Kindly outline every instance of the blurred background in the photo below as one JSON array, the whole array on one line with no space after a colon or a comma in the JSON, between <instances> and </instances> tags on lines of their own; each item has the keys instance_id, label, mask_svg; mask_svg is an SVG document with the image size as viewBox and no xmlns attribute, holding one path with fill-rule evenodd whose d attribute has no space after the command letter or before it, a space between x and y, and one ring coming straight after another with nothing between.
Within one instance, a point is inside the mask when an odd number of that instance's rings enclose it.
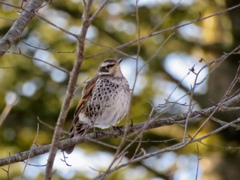
<instances>
[{"instance_id":1,"label":"blurred background","mask_svg":"<svg viewBox=\"0 0 240 180\"><path fill-rule=\"evenodd\" d=\"M137 57L138 44L134 43L117 50L101 53L106 50L137 39L139 29L141 37L147 35L156 27L155 32L218 12L238 4L233 0L214 0L210 1L194 0L182 0L179 5L177 0L140 0L138 4L139 28L136 22L136 0L115 0L108 3L93 22L88 31L85 52L87 59L82 65L77 84L76 91L64 128L67 132L70 127L75 108L81 96L81 91L86 80L94 75L100 63L107 57L125 58L121 65L122 71L132 87L134 83L136 69L140 70L137 79L130 115L134 123L144 122L153 108L165 103L165 99L182 103L189 103L189 96L182 98L189 90L194 83L195 75L189 71L193 66L197 73L205 64L220 57L223 53L232 51L240 43L240 9L238 8L187 26L162 33L143 40L139 55L138 68L135 60L130 57ZM4 111L5 107L13 103L13 107L0 128L0 159L22 151L26 151L33 147L50 144L54 130L48 126L54 127L64 98L69 77L67 73L32 58L37 58L70 71L75 60L76 40L71 36L40 19L34 18L28 25L16 44L0 60L0 114ZM217 147L240 147L240 132L233 128L229 128L203 141L210 146L192 144L178 151L165 153L129 166L111 174L107 179L145 179L158 180L162 179L191 180L198 174L198 179L208 180L235 179L239 178L240 157L238 148L234 150L225 150ZM94 143L86 143L78 146L68 159L68 163L73 166L68 167L60 160L62 153L57 154L55 168L57 172L52 179L90 179L98 175L97 171L106 169L114 156L114 150ZM201 85L196 88L193 99L196 104L195 109L199 109L209 107L219 102L228 88L236 73L239 59L239 55L232 55L215 70L211 74ZM53 1L38 11L40 15L60 27L74 33L79 33L81 29L81 18L83 9L82 0ZM148 153L180 142L183 135L184 127L177 125L173 125L150 130L144 133L142 147ZM29 166L24 170L25 163L18 163L10 166L10 179L43 179L45 166ZM5 34L20 15L20 10L0 3L0 39ZM167 117L188 111L187 106L177 106L166 112L160 117ZM239 117L240 112L215 114L217 118L229 122ZM29 160L34 165L46 165L48 153ZM201 135L209 133L221 125L210 121L201 132ZM188 134L193 134L204 121L200 120L189 125ZM214 63L210 68L204 68L199 75L198 83L205 78L215 65ZM138 144L136 143L131 146L122 162L126 162L130 158ZM117 146L121 138L111 138L103 141ZM103 1L94 1L92 14L99 8ZM7 2L16 6L21 6L22 2L18 0L8 0ZM7 179L7 173L0 169L0 179ZM178 6L171 14L167 15L175 6ZM49 125L47 126L39 122L39 119ZM37 133L36 144L32 145ZM199 163L197 157L201 157ZM181 80L180 86L176 87ZM205 60L200 62L200 58ZM124 125L124 121L120 124Z\"/></svg>"}]
</instances>

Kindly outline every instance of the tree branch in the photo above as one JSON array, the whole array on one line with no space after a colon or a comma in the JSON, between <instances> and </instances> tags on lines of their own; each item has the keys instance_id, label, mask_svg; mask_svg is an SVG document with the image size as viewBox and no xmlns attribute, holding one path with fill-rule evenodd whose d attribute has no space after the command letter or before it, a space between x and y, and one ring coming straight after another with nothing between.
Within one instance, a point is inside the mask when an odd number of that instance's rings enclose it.
<instances>
[{"instance_id":1,"label":"tree branch","mask_svg":"<svg viewBox=\"0 0 240 180\"><path fill-rule=\"evenodd\" d=\"M23 31L26 27L28 23L32 20L35 15L35 11L37 11L41 6L44 1L45 0L31 0L31 1L24 11L23 11L21 15L13 24L10 29L0 41L0 57L2 57L5 53L11 46L13 44L18 40L21 35ZM0 2L1 4L5 4L7 3L1 2Z\"/></svg>"},{"instance_id":2,"label":"tree branch","mask_svg":"<svg viewBox=\"0 0 240 180\"><path fill-rule=\"evenodd\" d=\"M85 59L87 59L94 58L94 57L108 53L112 51L116 51L121 48L126 47L144 40L148 38L154 37L158 35L162 34L166 32L173 31L180 28L187 26L191 24L205 20L212 17L217 16L224 13L228 12L240 7L240 4L237 5L232 7L231 7L215 13L209 15L204 17L199 17L195 19L185 23L167 28L164 29L159 31L152 32L152 31L148 34L139 38L136 39L120 45L112 48L107 49L85 57Z\"/></svg>"},{"instance_id":3,"label":"tree branch","mask_svg":"<svg viewBox=\"0 0 240 180\"><path fill-rule=\"evenodd\" d=\"M145 122L133 125L128 126L127 128L123 127L119 130L118 129L114 130L106 130L99 132L98 133L97 140L103 139L122 136L124 133L126 128L128 136L131 136L138 133L138 132L144 128L144 131L155 128L163 126L167 126L180 123L184 123L188 115L188 113L184 113L186 114L182 114L166 118L156 119L158 120L152 120ZM46 153L50 150L51 146L51 144L36 148L28 151L18 153L14 155L4 158L0 159L0 166L2 166L23 161L29 158L37 156ZM91 133L87 134L83 137L79 136L71 139L63 140L58 144L57 149L65 149L70 146L87 142L92 142L92 139L96 139L96 137L95 133ZM212 106L212 107L207 108L197 111L192 112L189 121L190 122L198 118L205 117L212 113L216 108L216 106ZM223 110L227 111L232 109L228 108L223 108L226 107L230 104L232 104L240 102L240 93L232 98L222 103L222 108L218 108L218 112L222 112ZM225 124L223 129L219 129L222 130L226 128L226 127L230 127L233 126L233 122L230 122ZM206 138L209 136L201 136ZM202 140L203 138L199 139L198 137L198 140ZM219 130L217 132L213 131L214 133L219 132Z\"/></svg>"},{"instance_id":4,"label":"tree branch","mask_svg":"<svg viewBox=\"0 0 240 180\"><path fill-rule=\"evenodd\" d=\"M55 129L50 150L50 155L49 153L48 161L45 173L45 180L50 180L52 175L52 169L57 150L58 150L61 136L62 129L66 118L67 116L68 111L74 92L74 88L79 74L81 65L84 59L84 48L87 31L90 25L89 19L90 17L90 10L93 0L86 1L88 2L83 1L84 5L84 10L82 19L83 19L82 27L81 32L77 38L78 41L76 58L75 61L70 77L64 101L59 115Z\"/></svg>"},{"instance_id":5,"label":"tree branch","mask_svg":"<svg viewBox=\"0 0 240 180\"><path fill-rule=\"evenodd\" d=\"M103 179L101 178L106 176L106 175L118 170L129 165L143 160L157 155L161 154L165 152L168 152L175 151L184 147L189 144L191 144L195 142L200 142L204 139L215 134L216 134L221 131L235 124L240 122L240 118L239 118L235 120L226 124L223 126L207 134L195 139L189 138L191 139L185 142L181 142L165 148L155 151L151 153L147 153L140 156L132 159L128 161L127 162L117 166L113 168L112 169L105 172L94 178L94 180Z\"/></svg>"}]
</instances>

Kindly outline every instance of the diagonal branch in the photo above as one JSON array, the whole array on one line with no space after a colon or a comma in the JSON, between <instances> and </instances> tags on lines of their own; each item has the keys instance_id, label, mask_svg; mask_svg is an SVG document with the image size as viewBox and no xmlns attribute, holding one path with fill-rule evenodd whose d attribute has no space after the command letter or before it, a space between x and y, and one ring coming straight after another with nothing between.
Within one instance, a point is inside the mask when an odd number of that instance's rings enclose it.
<instances>
[{"instance_id":1,"label":"diagonal branch","mask_svg":"<svg viewBox=\"0 0 240 180\"><path fill-rule=\"evenodd\" d=\"M188 113L184 113L186 114L182 114L166 118L163 118L155 120L151 120L146 122L128 126L127 128L121 127L121 130L106 130L99 132L98 133L98 140L103 139L122 136L126 128L127 130L127 134L130 135L138 133L139 131L140 130L144 128L144 131L155 128L163 126L167 126L180 123L184 123L188 115ZM33 157L49 152L50 148L51 148L51 144L43 146L39 147L38 147L29 151L21 152L11 156L4 158L0 159L0 166L2 166L23 161L29 158ZM60 142L58 147L57 148L61 149L65 149L70 146L87 142L92 142L96 137L95 133L89 133L91 134L87 134L83 137L79 136L71 139L63 140ZM216 105L211 107L207 108L197 111L192 112L189 121L192 121L196 119L196 118L205 117L211 114L216 109ZM231 111L232 109L227 107L231 104L232 106L232 104L240 102L240 93L232 98L222 103L222 107L218 109L217 113L218 112L227 111ZM228 123L224 124L224 128L228 127L233 126L233 122ZM206 138L209 136L201 136Z\"/></svg>"},{"instance_id":2,"label":"diagonal branch","mask_svg":"<svg viewBox=\"0 0 240 180\"><path fill-rule=\"evenodd\" d=\"M235 9L240 8L240 4L237 5L226 9L225 9L209 15L207 16L201 17L201 16L188 22L184 23L174 26L168 27L170 28L165 28L165 29L153 32L152 31L148 34L139 38L136 39L120 45L112 48L107 49L85 57L85 59L88 59L96 57L100 55L102 55L108 53L112 51L116 51L124 47L126 47L144 40L148 38L154 37L158 35L162 34L166 32L173 31L180 28L187 26L194 23L202 21L209 18L214 17L227 12Z\"/></svg>"},{"instance_id":3,"label":"diagonal branch","mask_svg":"<svg viewBox=\"0 0 240 180\"><path fill-rule=\"evenodd\" d=\"M49 153L48 161L45 172L45 180L50 180L52 175L52 169L57 150L58 150L61 136L61 134L65 120L67 116L68 111L74 92L74 88L79 74L81 65L84 59L84 48L87 31L90 25L89 19L90 17L90 10L93 0L86 1L88 2L83 1L84 7L83 17L82 18L83 20L81 32L77 38L78 42L77 46L77 50L75 62L71 73L65 97L56 125L54 133L50 150L50 155Z\"/></svg>"},{"instance_id":4,"label":"diagonal branch","mask_svg":"<svg viewBox=\"0 0 240 180\"><path fill-rule=\"evenodd\" d=\"M103 179L101 178L106 176L106 175L118 170L129 165L143 160L157 155L161 154L165 152L170 152L175 151L184 147L189 144L195 143L196 142L200 142L204 139L218 133L219 132L229 127L234 124L236 124L240 122L240 118L239 118L235 120L226 124L223 126L207 134L195 139L189 138L191 139L185 142L181 142L165 148L155 151L151 153L147 153L143 155L130 160L125 163L124 163L113 168L107 172L104 172L98 176L92 179L94 180Z\"/></svg>"},{"instance_id":5,"label":"diagonal branch","mask_svg":"<svg viewBox=\"0 0 240 180\"><path fill-rule=\"evenodd\" d=\"M17 41L26 27L29 22L33 19L35 15L35 11L37 11L41 6L44 1L45 0L31 0L31 1L24 11L23 11L21 15L13 24L9 30L5 35L0 41L0 57L2 57L5 53L11 46L13 44ZM1 4L5 4L7 3L1 2L0 3Z\"/></svg>"}]
</instances>

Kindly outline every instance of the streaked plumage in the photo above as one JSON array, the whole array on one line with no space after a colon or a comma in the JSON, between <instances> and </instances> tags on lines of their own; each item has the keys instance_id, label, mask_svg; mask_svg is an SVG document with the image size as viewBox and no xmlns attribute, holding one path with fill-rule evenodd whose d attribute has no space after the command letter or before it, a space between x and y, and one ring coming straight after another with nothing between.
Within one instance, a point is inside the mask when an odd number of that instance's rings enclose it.
<instances>
[{"instance_id":1,"label":"streaked plumage","mask_svg":"<svg viewBox=\"0 0 240 180\"><path fill-rule=\"evenodd\" d=\"M121 58L119 61L110 58L103 61L100 66L94 78L89 81L86 86L82 92L82 97L76 109L74 117L70 131L70 138L73 138L75 136L84 134L87 130L91 128L96 127L104 129L115 125L120 121L121 121L126 114L128 110L130 99L130 92L129 85L126 79L123 75L120 68ZM75 146L72 146L65 150L69 154L72 152Z\"/></svg>"}]
</instances>

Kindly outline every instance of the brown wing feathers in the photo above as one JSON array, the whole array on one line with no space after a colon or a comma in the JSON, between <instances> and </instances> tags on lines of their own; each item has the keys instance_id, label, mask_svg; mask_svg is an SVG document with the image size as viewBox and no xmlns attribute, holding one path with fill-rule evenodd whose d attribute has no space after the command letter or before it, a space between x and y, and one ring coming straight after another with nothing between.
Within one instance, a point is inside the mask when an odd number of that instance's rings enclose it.
<instances>
[{"instance_id":1,"label":"brown wing feathers","mask_svg":"<svg viewBox=\"0 0 240 180\"><path fill-rule=\"evenodd\" d=\"M77 135L81 135L90 127L84 124L80 123L79 119L79 115L85 106L86 103L91 96L92 94L93 88L95 87L96 83L97 76L96 78L96 76L88 82L82 93L82 97L78 104L78 105L75 111L74 118L74 119L71 126L69 136L70 134L70 138L72 138ZM73 150L75 146L76 145L73 145L64 150L66 153L70 154Z\"/></svg>"}]
</instances>

